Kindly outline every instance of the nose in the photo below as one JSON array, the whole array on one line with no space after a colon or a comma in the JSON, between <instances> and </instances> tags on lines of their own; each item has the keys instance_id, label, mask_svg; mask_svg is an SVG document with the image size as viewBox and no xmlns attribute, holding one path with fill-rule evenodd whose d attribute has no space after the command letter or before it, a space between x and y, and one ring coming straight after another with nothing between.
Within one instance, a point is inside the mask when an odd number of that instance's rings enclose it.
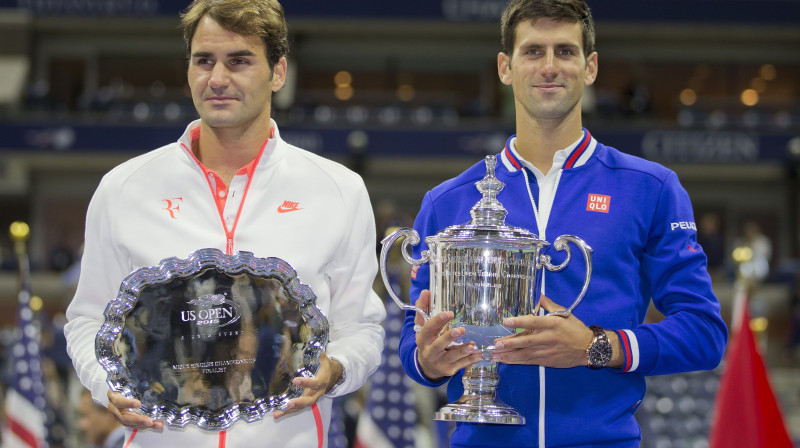
<instances>
[{"instance_id":1,"label":"nose","mask_svg":"<svg viewBox=\"0 0 800 448\"><path fill-rule=\"evenodd\" d=\"M229 72L225 64L216 63L212 69L210 78L209 79L209 85L214 91L218 93L225 90L228 86L230 82Z\"/></svg>"},{"instance_id":2,"label":"nose","mask_svg":"<svg viewBox=\"0 0 800 448\"><path fill-rule=\"evenodd\" d=\"M553 76L556 72L556 65L557 59L555 56L555 49L548 49L544 58L543 59L543 64L541 68L541 72L543 76L548 77Z\"/></svg>"}]
</instances>

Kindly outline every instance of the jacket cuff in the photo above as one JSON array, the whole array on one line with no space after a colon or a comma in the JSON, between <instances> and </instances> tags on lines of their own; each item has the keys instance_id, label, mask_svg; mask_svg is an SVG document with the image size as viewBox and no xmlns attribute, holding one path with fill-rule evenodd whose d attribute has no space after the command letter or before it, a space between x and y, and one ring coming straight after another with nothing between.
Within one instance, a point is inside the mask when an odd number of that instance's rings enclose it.
<instances>
[{"instance_id":1,"label":"jacket cuff","mask_svg":"<svg viewBox=\"0 0 800 448\"><path fill-rule=\"evenodd\" d=\"M630 372L646 373L652 370L656 363L658 356L658 345L656 339L649 331L642 329L632 330L626 329L624 330L613 330L618 334L622 349L622 354L624 359L621 373Z\"/></svg>"},{"instance_id":2,"label":"jacket cuff","mask_svg":"<svg viewBox=\"0 0 800 448\"><path fill-rule=\"evenodd\" d=\"M418 350L418 347L415 347L413 353L414 364L416 371L417 377L415 380L419 383L426 386L433 387L437 387L442 385L448 382L450 378L446 377L441 380L437 381L432 381L425 376L421 369L419 365L417 354Z\"/></svg>"}]
</instances>

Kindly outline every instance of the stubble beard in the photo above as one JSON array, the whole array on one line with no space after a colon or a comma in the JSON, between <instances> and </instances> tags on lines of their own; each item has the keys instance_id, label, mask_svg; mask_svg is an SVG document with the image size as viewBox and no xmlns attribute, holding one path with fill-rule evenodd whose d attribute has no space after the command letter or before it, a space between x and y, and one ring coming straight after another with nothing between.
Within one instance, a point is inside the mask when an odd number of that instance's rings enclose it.
<instances>
[{"instance_id":1,"label":"stubble beard","mask_svg":"<svg viewBox=\"0 0 800 448\"><path fill-rule=\"evenodd\" d=\"M571 115L580 104L579 98L573 102L569 102L569 98L564 97L560 98L540 99L533 95L529 95L529 101L522 103L522 106L528 116L534 119L541 120L556 120L563 119Z\"/></svg>"}]
</instances>

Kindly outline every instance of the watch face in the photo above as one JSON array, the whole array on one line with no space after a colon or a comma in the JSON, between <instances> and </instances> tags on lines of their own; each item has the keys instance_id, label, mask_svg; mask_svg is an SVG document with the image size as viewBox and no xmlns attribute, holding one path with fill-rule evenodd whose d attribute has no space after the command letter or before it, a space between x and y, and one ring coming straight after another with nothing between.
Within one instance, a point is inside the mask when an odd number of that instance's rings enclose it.
<instances>
[{"instance_id":1,"label":"watch face","mask_svg":"<svg viewBox=\"0 0 800 448\"><path fill-rule=\"evenodd\" d=\"M605 366L611 360L612 354L612 348L610 343L606 342L599 342L592 345L589 352L589 359L592 365L599 366Z\"/></svg>"}]
</instances>

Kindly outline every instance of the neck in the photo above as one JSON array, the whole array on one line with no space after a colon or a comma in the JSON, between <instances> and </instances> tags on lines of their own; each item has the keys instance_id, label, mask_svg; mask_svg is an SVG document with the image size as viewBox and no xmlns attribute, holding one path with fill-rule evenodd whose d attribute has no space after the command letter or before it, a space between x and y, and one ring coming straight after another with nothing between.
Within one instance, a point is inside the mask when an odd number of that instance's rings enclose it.
<instances>
[{"instance_id":1,"label":"neck","mask_svg":"<svg viewBox=\"0 0 800 448\"><path fill-rule=\"evenodd\" d=\"M228 185L238 170L249 163L257 156L265 141L269 138L270 130L269 125L263 129L217 128L212 127L201 121L201 130L199 139L193 145L193 150L198 159L208 168L223 178L224 182Z\"/></svg>"},{"instance_id":2,"label":"neck","mask_svg":"<svg viewBox=\"0 0 800 448\"><path fill-rule=\"evenodd\" d=\"M543 173L547 174L552 166L554 156L556 152L565 148L576 141L583 134L580 114L577 118L571 117L564 120L560 119L546 120L526 120L527 117L517 117L517 136L515 142L515 149L520 156L532 164Z\"/></svg>"}]
</instances>

